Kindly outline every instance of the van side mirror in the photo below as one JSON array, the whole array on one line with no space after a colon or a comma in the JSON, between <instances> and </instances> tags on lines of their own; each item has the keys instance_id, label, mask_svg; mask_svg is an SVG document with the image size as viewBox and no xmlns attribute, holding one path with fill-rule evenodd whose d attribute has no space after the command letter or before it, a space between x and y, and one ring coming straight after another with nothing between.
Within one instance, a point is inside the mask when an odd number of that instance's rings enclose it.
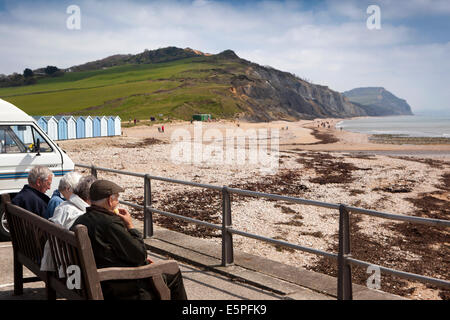
<instances>
[{"instance_id":1,"label":"van side mirror","mask_svg":"<svg viewBox=\"0 0 450 320\"><path fill-rule=\"evenodd\" d=\"M38 138L36 142L36 146L35 146L37 154L36 155L36 156L40 156L40 139Z\"/></svg>"}]
</instances>

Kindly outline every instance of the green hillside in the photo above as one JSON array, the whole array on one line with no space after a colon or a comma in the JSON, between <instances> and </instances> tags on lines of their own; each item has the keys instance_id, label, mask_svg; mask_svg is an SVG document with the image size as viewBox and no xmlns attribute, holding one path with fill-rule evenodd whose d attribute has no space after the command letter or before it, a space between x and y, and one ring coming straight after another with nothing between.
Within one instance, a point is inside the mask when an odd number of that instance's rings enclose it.
<instances>
[{"instance_id":1,"label":"green hillside","mask_svg":"<svg viewBox=\"0 0 450 320\"><path fill-rule=\"evenodd\" d=\"M312 84L290 73L259 65L240 58L231 49L215 55L208 55L196 50L167 47L132 55L115 55L62 70L52 66L33 70L33 75L14 74L0 78L0 98L12 103L31 115L118 115L125 121L136 118L144 121L163 113L164 118L190 120L195 113L209 113L215 118L233 118L237 116L251 121L292 120L334 117L339 118L361 116L405 114L411 113L406 101L397 98L382 88L363 90L346 92L347 97L325 86ZM368 105L359 103L358 97L363 97ZM58 71L49 72L50 68Z\"/></svg>"},{"instance_id":2,"label":"green hillside","mask_svg":"<svg viewBox=\"0 0 450 320\"><path fill-rule=\"evenodd\" d=\"M244 67L236 61L225 59L220 59L215 56L199 56L170 62L143 64L124 65L97 70L74 72L67 72L61 77L39 79L36 84L27 86L0 88L0 98L12 103L31 115L54 115L61 114L84 115L119 115L124 121L130 118L147 119L160 113L172 118L190 120L193 113L209 113L216 117L226 118L231 117L240 110L229 89L232 75L243 73Z\"/></svg>"}]
</instances>

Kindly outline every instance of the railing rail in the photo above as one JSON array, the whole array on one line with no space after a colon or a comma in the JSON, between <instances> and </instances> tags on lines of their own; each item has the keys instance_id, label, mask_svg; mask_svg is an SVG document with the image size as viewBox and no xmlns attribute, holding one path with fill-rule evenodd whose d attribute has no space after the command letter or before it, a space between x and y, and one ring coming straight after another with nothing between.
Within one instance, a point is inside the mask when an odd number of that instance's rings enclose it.
<instances>
[{"instance_id":1,"label":"railing rail","mask_svg":"<svg viewBox=\"0 0 450 320\"><path fill-rule=\"evenodd\" d=\"M124 201L119 201L123 204L144 211L144 237L153 237L153 213L197 224L222 231L222 266L232 265L234 261L233 252L233 234L251 238L281 246L326 257L337 261L338 269L338 275L337 296L339 300L347 300L352 298L351 264L367 267L377 267L381 271L400 277L423 282L443 287L450 288L450 281L396 270L356 259L351 256L350 239L350 229L349 212L358 213L391 220L402 221L418 224L445 227L450 227L450 220L436 219L394 214L337 204L279 195L212 185L167 178L144 174L99 167L92 165L76 164L77 167L90 169L94 177L101 171L144 178L144 206ZM339 250L337 254L303 246L234 229L232 225L231 204L231 194L270 199L274 200L339 210ZM222 196L222 225L207 222L173 213L152 208L151 180L161 181L206 189L220 191Z\"/></svg>"}]
</instances>

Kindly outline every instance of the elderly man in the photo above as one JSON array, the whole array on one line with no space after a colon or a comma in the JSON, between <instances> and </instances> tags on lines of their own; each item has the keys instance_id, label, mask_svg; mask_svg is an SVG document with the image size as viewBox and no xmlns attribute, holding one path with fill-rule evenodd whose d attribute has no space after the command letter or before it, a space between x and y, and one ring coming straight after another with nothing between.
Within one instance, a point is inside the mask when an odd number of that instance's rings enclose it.
<instances>
[{"instance_id":1,"label":"elderly man","mask_svg":"<svg viewBox=\"0 0 450 320\"><path fill-rule=\"evenodd\" d=\"M12 203L34 213L38 214L39 216L44 217L50 199L45 193L51 186L53 177L53 173L46 167L42 166L36 166L31 169L28 175L28 184L24 186L22 190L12 199Z\"/></svg>"},{"instance_id":2,"label":"elderly man","mask_svg":"<svg viewBox=\"0 0 450 320\"><path fill-rule=\"evenodd\" d=\"M147 257L147 251L140 232L134 228L130 214L126 209L118 208L119 200L119 193L125 190L115 183L105 180L97 180L91 185L90 192L91 206L86 209L86 213L78 218L73 225L83 224L87 227L92 246L97 268L116 267L135 267L144 265L152 262ZM135 280L105 281L101 283L105 299L127 299L148 300L156 298L148 279ZM186 300L187 298L181 274L179 271L176 275L162 275L170 290L172 299L177 300Z\"/></svg>"}]
</instances>

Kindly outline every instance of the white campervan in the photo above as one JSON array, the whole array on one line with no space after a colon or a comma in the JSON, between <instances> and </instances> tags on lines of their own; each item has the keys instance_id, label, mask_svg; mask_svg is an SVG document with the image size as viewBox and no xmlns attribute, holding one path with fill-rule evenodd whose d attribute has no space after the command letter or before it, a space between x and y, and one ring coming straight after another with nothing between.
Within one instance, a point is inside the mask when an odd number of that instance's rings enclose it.
<instances>
[{"instance_id":1,"label":"white campervan","mask_svg":"<svg viewBox=\"0 0 450 320\"><path fill-rule=\"evenodd\" d=\"M21 110L10 103L0 99L0 194L9 193L12 197L20 191L24 185L28 183L27 179L28 173L34 165L40 165L46 166L54 173L54 177L51 188L47 193L50 197L54 189L57 189L60 178L66 173L74 170L74 164L65 152L58 147L36 123L34 119ZM7 240L9 237L8 225L2 208L0 211L0 240Z\"/></svg>"}]
</instances>

